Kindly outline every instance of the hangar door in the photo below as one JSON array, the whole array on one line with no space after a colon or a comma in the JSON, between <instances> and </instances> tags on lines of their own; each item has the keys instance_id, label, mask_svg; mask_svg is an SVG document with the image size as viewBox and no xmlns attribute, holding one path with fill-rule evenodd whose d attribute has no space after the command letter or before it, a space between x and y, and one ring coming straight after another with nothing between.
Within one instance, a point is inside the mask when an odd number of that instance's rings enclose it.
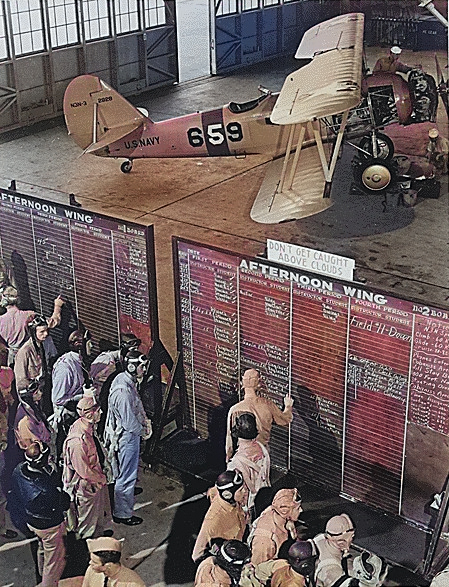
<instances>
[{"instance_id":1,"label":"hangar door","mask_svg":"<svg viewBox=\"0 0 449 587\"><path fill-rule=\"evenodd\" d=\"M178 47L178 59L179 81L183 82L211 75L210 0L177 0L176 5L177 39Z\"/></svg>"}]
</instances>

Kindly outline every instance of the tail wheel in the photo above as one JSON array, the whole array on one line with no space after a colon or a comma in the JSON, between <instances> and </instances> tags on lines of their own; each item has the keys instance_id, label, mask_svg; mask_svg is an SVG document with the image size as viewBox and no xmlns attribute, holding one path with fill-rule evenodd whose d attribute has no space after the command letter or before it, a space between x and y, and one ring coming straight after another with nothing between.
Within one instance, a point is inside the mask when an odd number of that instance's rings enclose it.
<instances>
[{"instance_id":1,"label":"tail wheel","mask_svg":"<svg viewBox=\"0 0 449 587\"><path fill-rule=\"evenodd\" d=\"M396 174L392 165L387 161L377 158L372 158L359 165L355 172L357 183L366 193L370 193L383 194L394 185L396 178Z\"/></svg>"},{"instance_id":2,"label":"tail wheel","mask_svg":"<svg viewBox=\"0 0 449 587\"><path fill-rule=\"evenodd\" d=\"M127 160L122 163L120 168L123 173L130 173L132 169L133 165L133 164L131 160Z\"/></svg>"},{"instance_id":3,"label":"tail wheel","mask_svg":"<svg viewBox=\"0 0 449 587\"><path fill-rule=\"evenodd\" d=\"M394 145L391 139L387 135L380 133L376 133L375 142L376 142L377 156L376 158L388 161L392 159L394 152ZM361 151L358 153L365 159L374 157L372 136L363 136L358 146L367 153Z\"/></svg>"}]
</instances>

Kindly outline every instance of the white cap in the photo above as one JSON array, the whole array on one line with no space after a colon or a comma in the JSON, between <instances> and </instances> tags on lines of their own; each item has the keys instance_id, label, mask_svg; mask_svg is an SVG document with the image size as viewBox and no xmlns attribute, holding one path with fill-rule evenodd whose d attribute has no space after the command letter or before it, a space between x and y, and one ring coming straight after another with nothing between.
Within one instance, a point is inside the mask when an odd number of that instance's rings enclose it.
<instances>
[{"instance_id":1,"label":"white cap","mask_svg":"<svg viewBox=\"0 0 449 587\"><path fill-rule=\"evenodd\" d=\"M391 53L395 55L400 55L402 51L402 49L398 46L392 46L390 50Z\"/></svg>"}]
</instances>

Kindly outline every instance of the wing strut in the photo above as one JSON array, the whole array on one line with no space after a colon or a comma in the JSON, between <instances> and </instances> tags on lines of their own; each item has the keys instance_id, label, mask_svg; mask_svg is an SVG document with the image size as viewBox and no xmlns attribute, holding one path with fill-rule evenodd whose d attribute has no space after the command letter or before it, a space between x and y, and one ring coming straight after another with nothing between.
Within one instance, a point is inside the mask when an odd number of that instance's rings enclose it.
<instances>
[{"instance_id":1,"label":"wing strut","mask_svg":"<svg viewBox=\"0 0 449 587\"><path fill-rule=\"evenodd\" d=\"M318 122L315 119L311 124L318 151L322 165L324 177L326 182L329 183L332 181L333 173L334 173L339 151L347 122L349 111L345 111L342 116L342 120L340 126L335 142L333 151L330 162L328 163L324 149L323 142Z\"/></svg>"},{"instance_id":2,"label":"wing strut","mask_svg":"<svg viewBox=\"0 0 449 587\"><path fill-rule=\"evenodd\" d=\"M288 140L279 182L277 187L273 194L269 208L271 210L277 194L281 194L292 190L303 144L305 135L306 127L305 123L290 125ZM345 111L342 115L342 119L334 145L331 158L328 164L320 129L319 121L315 119L314 121L308 122L309 128L314 137L324 177L326 184L323 197L329 197L330 193L330 188L344 134L348 119L349 111ZM291 163L290 160L294 138L297 128L299 128L299 135L295 152ZM290 170L287 183L286 180L289 164L290 162Z\"/></svg>"}]
</instances>

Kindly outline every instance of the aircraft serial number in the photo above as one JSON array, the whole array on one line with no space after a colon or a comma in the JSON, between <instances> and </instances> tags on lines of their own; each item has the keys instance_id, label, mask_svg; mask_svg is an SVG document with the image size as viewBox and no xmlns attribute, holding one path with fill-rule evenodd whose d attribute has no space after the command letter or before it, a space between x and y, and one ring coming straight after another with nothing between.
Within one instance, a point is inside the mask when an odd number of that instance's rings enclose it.
<instances>
[{"instance_id":1,"label":"aircraft serial number","mask_svg":"<svg viewBox=\"0 0 449 587\"><path fill-rule=\"evenodd\" d=\"M112 96L105 96L107 97L103 97L98 99L98 103L104 103L102 102L112 101Z\"/></svg>"},{"instance_id":2,"label":"aircraft serial number","mask_svg":"<svg viewBox=\"0 0 449 587\"><path fill-rule=\"evenodd\" d=\"M206 136L205 137L206 141L215 146L223 143L227 139L232 142L240 142L243 138L243 132L240 123L236 122L231 122L227 124L225 130L220 123L208 125L205 129ZM204 143L203 130L197 127L188 129L187 133L189 144L193 147L201 147Z\"/></svg>"}]
</instances>

